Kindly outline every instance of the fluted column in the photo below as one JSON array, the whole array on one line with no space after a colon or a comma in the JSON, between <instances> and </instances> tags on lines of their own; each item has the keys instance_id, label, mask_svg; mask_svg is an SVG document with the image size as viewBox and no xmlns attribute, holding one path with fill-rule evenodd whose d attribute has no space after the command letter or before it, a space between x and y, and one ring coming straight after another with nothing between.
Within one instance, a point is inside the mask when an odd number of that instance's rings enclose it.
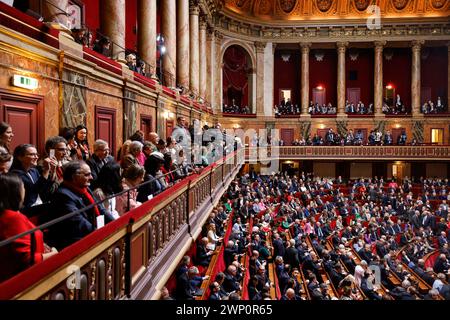
<instances>
[{"instance_id":1,"label":"fluted column","mask_svg":"<svg viewBox=\"0 0 450 320\"><path fill-rule=\"evenodd\" d=\"M169 87L175 87L176 67L177 67L176 62L177 42L176 33L176 0L165 0L160 2L162 6L161 7L162 20L161 21L161 32L165 40L166 51L163 57L162 69L163 75L163 84Z\"/></svg>"},{"instance_id":2,"label":"fluted column","mask_svg":"<svg viewBox=\"0 0 450 320\"><path fill-rule=\"evenodd\" d=\"M414 116L418 116L423 115L420 111L421 95L421 47L425 42L422 40L417 40L412 42L412 66L411 73L412 71L411 78L411 111Z\"/></svg>"},{"instance_id":3,"label":"fluted column","mask_svg":"<svg viewBox=\"0 0 450 320\"><path fill-rule=\"evenodd\" d=\"M154 77L156 73L156 54L157 48L156 43L157 29L156 31L157 23L157 18L156 11L157 13L156 1L152 0L138 0L138 51L140 55L147 65L147 71Z\"/></svg>"},{"instance_id":4,"label":"fluted column","mask_svg":"<svg viewBox=\"0 0 450 320\"><path fill-rule=\"evenodd\" d=\"M207 58L206 41L206 35L207 21L203 17L200 21L200 25L199 48L200 51L199 56L199 95L204 99L206 96L206 83L207 73L206 62Z\"/></svg>"},{"instance_id":5,"label":"fluted column","mask_svg":"<svg viewBox=\"0 0 450 320\"><path fill-rule=\"evenodd\" d=\"M207 35L206 56L206 90L205 99L210 102L213 106L215 105L214 92L214 87L215 65L216 65L215 60L215 41L214 30L208 28Z\"/></svg>"},{"instance_id":6,"label":"fluted column","mask_svg":"<svg viewBox=\"0 0 450 320\"><path fill-rule=\"evenodd\" d=\"M190 62L189 85L192 93L197 96L199 92L199 11L198 2L194 0L190 0L190 5L189 15L190 19Z\"/></svg>"},{"instance_id":7,"label":"fluted column","mask_svg":"<svg viewBox=\"0 0 450 320\"><path fill-rule=\"evenodd\" d=\"M111 45L112 51L112 58L120 62L125 63L125 0L101 0L101 27L104 34L109 37L112 43Z\"/></svg>"},{"instance_id":8,"label":"fluted column","mask_svg":"<svg viewBox=\"0 0 450 320\"><path fill-rule=\"evenodd\" d=\"M48 0L43 2L43 10L42 14L45 22L49 22L53 24L58 24L69 29L67 12L68 0Z\"/></svg>"},{"instance_id":9,"label":"fluted column","mask_svg":"<svg viewBox=\"0 0 450 320\"><path fill-rule=\"evenodd\" d=\"M221 111L222 109L223 98L222 97L222 87L223 61L221 55L221 48L223 39L223 35L218 31L214 31L214 42L215 46L214 51L214 62L213 66L215 74L214 79L214 89L213 87L214 95L214 99L216 110Z\"/></svg>"},{"instance_id":10,"label":"fluted column","mask_svg":"<svg viewBox=\"0 0 450 320\"><path fill-rule=\"evenodd\" d=\"M256 83L252 84L256 86L256 111L257 115L264 116L264 55L266 44L266 42L255 42L256 56Z\"/></svg>"},{"instance_id":11,"label":"fluted column","mask_svg":"<svg viewBox=\"0 0 450 320\"><path fill-rule=\"evenodd\" d=\"M376 116L380 116L384 114L382 113L383 97L383 48L386 44L386 41L375 41L374 44L375 47L374 58L374 111Z\"/></svg>"},{"instance_id":12,"label":"fluted column","mask_svg":"<svg viewBox=\"0 0 450 320\"><path fill-rule=\"evenodd\" d=\"M309 103L309 95L310 91L309 80L309 55L310 51L311 43L300 43L302 56L301 61L301 116L305 117L309 115L308 111Z\"/></svg>"},{"instance_id":13,"label":"fluted column","mask_svg":"<svg viewBox=\"0 0 450 320\"><path fill-rule=\"evenodd\" d=\"M189 79L190 75L189 64L188 62L190 58L190 39L189 16L189 1L183 0L177 0L177 65L177 83L187 89L189 88Z\"/></svg>"},{"instance_id":14,"label":"fluted column","mask_svg":"<svg viewBox=\"0 0 450 320\"><path fill-rule=\"evenodd\" d=\"M338 61L337 82L337 112L338 116L345 116L345 107L346 93L345 60L345 56L346 48L349 42L337 42L338 57Z\"/></svg>"}]
</instances>

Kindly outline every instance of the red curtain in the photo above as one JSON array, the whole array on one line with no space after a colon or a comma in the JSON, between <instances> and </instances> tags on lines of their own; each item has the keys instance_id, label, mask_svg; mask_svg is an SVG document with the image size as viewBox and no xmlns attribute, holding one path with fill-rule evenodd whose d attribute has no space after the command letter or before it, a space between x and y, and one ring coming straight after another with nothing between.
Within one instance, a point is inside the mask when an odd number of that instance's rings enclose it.
<instances>
[{"instance_id":1,"label":"red curtain","mask_svg":"<svg viewBox=\"0 0 450 320\"><path fill-rule=\"evenodd\" d=\"M228 48L225 52L223 62L223 102L228 105L232 104L232 100L235 99L235 105L244 106L248 105L248 70L249 60L248 55L243 48L233 45Z\"/></svg>"}]
</instances>

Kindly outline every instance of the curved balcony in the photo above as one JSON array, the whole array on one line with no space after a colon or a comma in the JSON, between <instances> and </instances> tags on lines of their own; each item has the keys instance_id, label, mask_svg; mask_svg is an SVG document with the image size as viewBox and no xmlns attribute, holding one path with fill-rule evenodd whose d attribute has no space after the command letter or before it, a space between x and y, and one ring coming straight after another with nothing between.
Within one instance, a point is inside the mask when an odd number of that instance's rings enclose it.
<instances>
[{"instance_id":1,"label":"curved balcony","mask_svg":"<svg viewBox=\"0 0 450 320\"><path fill-rule=\"evenodd\" d=\"M0 299L93 300L132 299L149 299L157 297L159 289L174 270L182 256L201 232L201 228L209 214L239 170L244 158L243 149L221 159L203 170L200 174L191 176L121 217L70 246L51 258L33 266L12 278L0 284Z\"/></svg>"},{"instance_id":2,"label":"curved balcony","mask_svg":"<svg viewBox=\"0 0 450 320\"><path fill-rule=\"evenodd\" d=\"M246 149L246 159L259 161L275 159L296 160L390 160L433 160L446 161L450 160L450 145L440 145L436 146L284 146L280 147L276 146L270 146L267 148L260 148L250 147Z\"/></svg>"}]
</instances>

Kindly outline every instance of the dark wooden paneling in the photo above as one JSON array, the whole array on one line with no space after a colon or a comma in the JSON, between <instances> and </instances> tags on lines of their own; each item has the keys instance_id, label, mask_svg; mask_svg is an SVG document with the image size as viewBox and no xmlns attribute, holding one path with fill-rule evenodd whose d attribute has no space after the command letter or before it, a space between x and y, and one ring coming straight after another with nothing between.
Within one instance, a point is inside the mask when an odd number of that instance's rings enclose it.
<instances>
[{"instance_id":1,"label":"dark wooden paneling","mask_svg":"<svg viewBox=\"0 0 450 320\"><path fill-rule=\"evenodd\" d=\"M114 109L96 106L95 111L95 139L101 139L107 141L109 146L113 153L116 149L116 142L115 144L116 138L116 110Z\"/></svg>"},{"instance_id":2,"label":"dark wooden paneling","mask_svg":"<svg viewBox=\"0 0 450 320\"><path fill-rule=\"evenodd\" d=\"M14 133L11 146L11 152L18 144L29 143L35 145L39 152L43 153L44 139L44 128L43 109L44 105L42 96L13 92L15 91L0 90L0 121L4 121L10 124Z\"/></svg>"}]
</instances>

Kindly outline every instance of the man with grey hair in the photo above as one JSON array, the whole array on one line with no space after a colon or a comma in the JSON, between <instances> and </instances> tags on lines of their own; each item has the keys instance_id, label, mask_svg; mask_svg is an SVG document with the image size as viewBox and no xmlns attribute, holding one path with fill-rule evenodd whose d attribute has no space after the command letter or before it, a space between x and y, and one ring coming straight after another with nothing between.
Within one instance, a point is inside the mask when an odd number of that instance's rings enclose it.
<instances>
[{"instance_id":1,"label":"man with grey hair","mask_svg":"<svg viewBox=\"0 0 450 320\"><path fill-rule=\"evenodd\" d=\"M110 161L115 160L110 154L110 149L108 144L109 143L101 139L99 139L94 142L93 149L93 154L86 162L91 169L91 173L93 178L91 184L94 191L96 187L98 175L101 169L104 165Z\"/></svg>"}]
</instances>

